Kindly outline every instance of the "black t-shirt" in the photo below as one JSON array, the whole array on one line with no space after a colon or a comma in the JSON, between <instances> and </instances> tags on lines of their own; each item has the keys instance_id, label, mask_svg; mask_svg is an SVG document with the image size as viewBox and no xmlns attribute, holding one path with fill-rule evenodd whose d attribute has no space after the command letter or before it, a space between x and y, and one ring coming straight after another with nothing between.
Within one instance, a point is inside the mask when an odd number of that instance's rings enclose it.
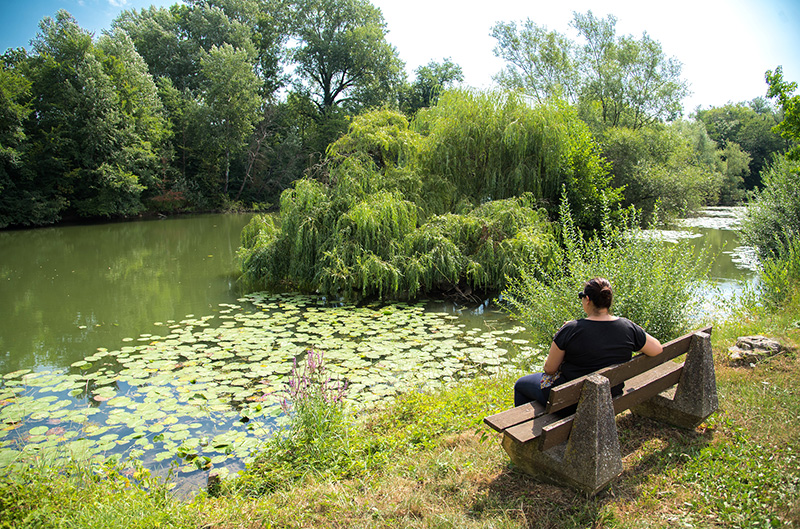
<instances>
[{"instance_id":1,"label":"black t-shirt","mask_svg":"<svg viewBox=\"0 0 800 529\"><path fill-rule=\"evenodd\" d=\"M639 351L646 343L646 333L640 326L625 318L621 317L610 321L598 321L583 319L568 322L557 332L553 340L558 347L566 352L561 368L561 373L566 380L571 380L608 366L625 362L631 359L633 351Z\"/></svg>"}]
</instances>

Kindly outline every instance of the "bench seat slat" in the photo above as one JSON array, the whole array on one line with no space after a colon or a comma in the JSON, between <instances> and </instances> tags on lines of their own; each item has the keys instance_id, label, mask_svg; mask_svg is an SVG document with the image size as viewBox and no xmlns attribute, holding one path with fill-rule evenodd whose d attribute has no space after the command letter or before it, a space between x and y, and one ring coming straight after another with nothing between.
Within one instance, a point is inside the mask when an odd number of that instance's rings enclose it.
<instances>
[{"instance_id":1,"label":"bench seat slat","mask_svg":"<svg viewBox=\"0 0 800 529\"><path fill-rule=\"evenodd\" d=\"M643 402L678 383L685 363L670 362L658 366L629 380L626 384L622 394L613 399L614 413L617 414ZM574 414L560 420L549 423L541 429L540 450L546 450L567 440L571 431Z\"/></svg>"},{"instance_id":2,"label":"bench seat slat","mask_svg":"<svg viewBox=\"0 0 800 529\"><path fill-rule=\"evenodd\" d=\"M545 406L538 402L531 402L484 418L485 423L497 431L501 432L515 425L528 421L545 413Z\"/></svg>"},{"instance_id":3,"label":"bench seat slat","mask_svg":"<svg viewBox=\"0 0 800 529\"><path fill-rule=\"evenodd\" d=\"M595 373L607 377L612 387L676 358L688 352L693 335L697 332L711 333L713 327L709 326L680 337L664 344L664 349L662 353L653 357L642 354L637 355L627 362L599 370ZM546 408L546 412L554 412L575 404L579 398L583 383L588 375L559 385L551 389L549 400Z\"/></svg>"},{"instance_id":4,"label":"bench seat slat","mask_svg":"<svg viewBox=\"0 0 800 529\"><path fill-rule=\"evenodd\" d=\"M545 414L525 422L506 429L504 432L519 442L524 443L535 439L541 435L543 428L552 423L562 419L561 415L557 414Z\"/></svg>"}]
</instances>

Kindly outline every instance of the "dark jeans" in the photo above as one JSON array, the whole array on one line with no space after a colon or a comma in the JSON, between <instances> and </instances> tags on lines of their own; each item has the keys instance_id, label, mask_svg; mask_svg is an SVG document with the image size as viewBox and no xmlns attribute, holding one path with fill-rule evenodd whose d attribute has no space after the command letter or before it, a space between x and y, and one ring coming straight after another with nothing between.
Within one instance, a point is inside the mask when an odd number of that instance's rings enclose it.
<instances>
[{"instance_id":1,"label":"dark jeans","mask_svg":"<svg viewBox=\"0 0 800 529\"><path fill-rule=\"evenodd\" d=\"M541 380L544 373L534 373L522 377L517 380L514 386L514 405L517 406L530 402L535 401L546 404L549 398L550 388L541 388ZM564 377L560 377L554 382L554 386L565 382Z\"/></svg>"}]
</instances>

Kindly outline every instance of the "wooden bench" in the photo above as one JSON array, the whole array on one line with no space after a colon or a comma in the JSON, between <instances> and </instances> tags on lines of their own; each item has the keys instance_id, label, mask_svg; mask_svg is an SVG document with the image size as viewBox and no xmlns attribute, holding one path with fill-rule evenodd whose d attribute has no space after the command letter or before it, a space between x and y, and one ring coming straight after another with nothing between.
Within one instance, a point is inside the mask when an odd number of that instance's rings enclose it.
<instances>
[{"instance_id":1,"label":"wooden bench","mask_svg":"<svg viewBox=\"0 0 800 529\"><path fill-rule=\"evenodd\" d=\"M694 428L718 408L709 326L666 343L661 354L651 358L641 353L625 363L609 367L552 388L547 406L534 401L485 418L484 423L503 434L502 445L514 463L526 472L542 480L572 487L595 495L623 471L615 420L615 415L626 410L685 428ZM623 393L612 398L610 388L624 383ZM687 358L682 362L671 361L685 354Z\"/></svg>"}]
</instances>

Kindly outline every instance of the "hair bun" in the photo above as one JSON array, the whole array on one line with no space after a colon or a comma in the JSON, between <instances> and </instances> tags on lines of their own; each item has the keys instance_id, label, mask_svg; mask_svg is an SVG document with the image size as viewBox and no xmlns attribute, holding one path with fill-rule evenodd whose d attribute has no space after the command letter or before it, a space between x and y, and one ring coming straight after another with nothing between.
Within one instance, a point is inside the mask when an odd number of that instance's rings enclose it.
<instances>
[{"instance_id":1,"label":"hair bun","mask_svg":"<svg viewBox=\"0 0 800 529\"><path fill-rule=\"evenodd\" d=\"M597 277L592 279L585 284L585 291L591 301L599 308L610 308L613 300L613 292L610 283L607 279L601 277Z\"/></svg>"}]
</instances>

